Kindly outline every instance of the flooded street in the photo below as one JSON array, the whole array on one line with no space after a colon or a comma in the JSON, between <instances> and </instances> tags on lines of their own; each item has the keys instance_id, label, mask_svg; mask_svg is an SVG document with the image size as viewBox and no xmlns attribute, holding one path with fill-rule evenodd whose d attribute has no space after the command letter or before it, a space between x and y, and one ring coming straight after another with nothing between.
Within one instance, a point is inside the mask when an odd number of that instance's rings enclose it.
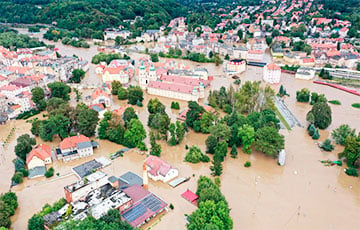
<instances>
[{"instance_id":1,"label":"flooded street","mask_svg":"<svg viewBox=\"0 0 360 230\"><path fill-rule=\"evenodd\" d=\"M223 164L224 168L221 178L221 189L227 200L231 209L230 214L234 222L234 229L358 229L360 208L360 179L346 175L343 170L345 166L340 167L336 166L326 167L318 161L323 160L336 160L338 153L342 151L340 145L331 153L321 151L307 134L303 128L295 128L290 131L284 130L280 131L285 137L286 162L284 167L278 166L276 160L254 151L251 155L243 154L239 148L238 158L234 159L228 155ZM156 230L168 230L170 225L172 230L185 229L185 216L197 208L179 195L188 189L196 192L198 176L203 175L210 176L210 163L189 164L183 161L187 151L184 146L198 145L204 153L207 135L195 133L191 130L185 137L182 143L176 146L169 146L163 141L159 141L162 147L161 158L180 170L179 177L191 177L190 181L173 188L166 184L149 180L149 190L160 197L175 208L146 226ZM52 164L57 174L51 179L41 178L30 180L25 179L23 184L13 187L12 191L16 192L19 200L19 207L12 219L14 230L23 230L27 228L27 220L47 203L51 204L64 196L63 187L78 180L72 173L71 168L82 163L101 156L107 156L124 147L107 141L97 140L100 145L93 156L65 163L58 161ZM345 123L360 131L360 110L351 107L351 103L360 102L360 97L322 85L316 85L309 81L295 79L294 75L282 74L281 85L272 86L276 93L282 84L291 96L285 98L285 103L304 126L306 126L306 113L311 109L311 105L296 102L296 91L306 87L312 91L325 94L328 100L340 100L342 105L331 105L333 123L327 130L321 131L320 142L329 137L331 130ZM14 126L16 130L0 154L0 192L5 192L9 190L14 168L12 161L15 157L14 148L18 136L30 132L31 124L20 119L0 126L0 141L4 141ZM142 176L142 163L147 157L134 149L114 160L103 171L109 175L119 176L128 171L132 171ZM97 53L95 45L88 49L81 49L46 41L60 48L60 53L70 55L74 53L80 57L90 61L92 56ZM246 81L261 80L263 68L248 66L247 71L239 76L242 82ZM181 101L179 111L169 109L172 99L160 97L160 101L167 106L166 111L173 122L175 123L177 114L186 108L187 102ZM148 114L146 105L149 100L155 97L145 94L142 108L136 107L139 118L147 129ZM229 87L234 80L227 77L215 77L211 89L218 89L222 86ZM221 67L208 63L201 66L208 68L209 75L224 75ZM102 81L95 74L93 65L91 65L89 74L84 80L98 84ZM126 102L113 97L113 108L123 107ZM194 67L199 64L190 61L177 59L176 61ZM249 160L253 165L249 168L244 168L244 163ZM47 144L53 147L58 146L59 140ZM129 55L136 60L141 54L134 54ZM37 144L44 143L37 137ZM37 117L42 118L41 113Z\"/></svg>"}]
</instances>

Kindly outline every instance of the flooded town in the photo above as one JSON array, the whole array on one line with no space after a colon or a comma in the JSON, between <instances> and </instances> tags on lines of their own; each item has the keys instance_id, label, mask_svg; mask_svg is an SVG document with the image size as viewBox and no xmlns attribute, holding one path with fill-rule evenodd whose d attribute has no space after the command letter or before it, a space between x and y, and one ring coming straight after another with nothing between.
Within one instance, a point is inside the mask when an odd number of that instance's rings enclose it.
<instances>
[{"instance_id":1,"label":"flooded town","mask_svg":"<svg viewBox=\"0 0 360 230\"><path fill-rule=\"evenodd\" d=\"M268 29L282 31L282 27L298 28L306 24L288 26L285 21L277 23L283 12L301 12L291 8L295 4L309 14L315 12L314 5L325 7L316 1L293 0L288 6L288 1L264 1L258 6L230 6L218 11L223 19L216 26L217 30L226 28L230 22L239 25L234 29L220 34L208 26L200 25L192 32L187 30L190 22L184 17L176 17L162 30L148 30L132 38L129 31L122 28L108 28L103 31L104 39L70 38L88 45L81 48L63 41L69 37L54 39L48 34L64 33L56 21L51 24L6 24L6 30L16 31L17 36L26 36L42 44L35 48L8 48L0 44L0 194L16 193L17 204L7 222L0 222L0 229L31 230L54 229L110 229L111 223L107 221L116 215L119 220L111 229L208 229L358 229L358 218L360 211L360 181L358 177L360 162L360 69L359 45L341 32L353 26L348 20L319 18L321 26L315 22L308 25L308 37L301 39L312 51L291 49L298 40L288 42L286 35L276 35L268 44ZM335 23L339 24L338 37L330 37ZM293 13L293 24L302 19L301 13ZM6 199L0 197L0 207L5 207ZM34 26L40 28L35 33L29 30ZM207 220L204 213L213 217ZM321 33L316 39L314 33Z\"/></svg>"}]
</instances>

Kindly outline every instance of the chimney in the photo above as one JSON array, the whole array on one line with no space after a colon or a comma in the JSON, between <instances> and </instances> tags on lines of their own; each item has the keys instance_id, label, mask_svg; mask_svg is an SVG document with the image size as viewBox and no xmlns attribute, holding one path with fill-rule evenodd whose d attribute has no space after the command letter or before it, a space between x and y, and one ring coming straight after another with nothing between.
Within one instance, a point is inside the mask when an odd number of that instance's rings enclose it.
<instances>
[{"instance_id":1,"label":"chimney","mask_svg":"<svg viewBox=\"0 0 360 230\"><path fill-rule=\"evenodd\" d=\"M148 177L146 163L145 161L143 164L143 185L144 189L148 190Z\"/></svg>"}]
</instances>

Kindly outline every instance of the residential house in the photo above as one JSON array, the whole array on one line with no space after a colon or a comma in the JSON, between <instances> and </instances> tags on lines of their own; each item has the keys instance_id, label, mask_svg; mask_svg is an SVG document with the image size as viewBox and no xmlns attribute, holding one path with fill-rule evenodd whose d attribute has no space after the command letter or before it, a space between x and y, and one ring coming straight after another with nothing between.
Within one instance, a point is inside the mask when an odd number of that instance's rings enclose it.
<instances>
[{"instance_id":1,"label":"residential house","mask_svg":"<svg viewBox=\"0 0 360 230\"><path fill-rule=\"evenodd\" d=\"M104 91L100 89L98 89L92 93L91 96L92 100L91 104L103 104L107 107L110 107L111 105L111 99L109 94Z\"/></svg>"},{"instance_id":2,"label":"residential house","mask_svg":"<svg viewBox=\"0 0 360 230\"><path fill-rule=\"evenodd\" d=\"M160 158L156 156L150 155L146 160L146 164L148 175L149 177L155 181L159 180L165 183L177 177L179 172L178 169L174 168L166 162Z\"/></svg>"},{"instance_id":3,"label":"residential house","mask_svg":"<svg viewBox=\"0 0 360 230\"><path fill-rule=\"evenodd\" d=\"M59 146L56 150L57 159L61 159L64 161L69 161L93 155L93 149L98 147L98 145L96 142L92 141L87 137L81 134L76 136L68 137L61 141Z\"/></svg>"},{"instance_id":4,"label":"residential house","mask_svg":"<svg viewBox=\"0 0 360 230\"><path fill-rule=\"evenodd\" d=\"M47 165L52 163L51 156L51 151L50 146L49 146L45 144L40 144L30 151L26 158L26 163L29 173L29 178L33 178L37 177L42 176L45 174L46 170L46 165Z\"/></svg>"}]
</instances>

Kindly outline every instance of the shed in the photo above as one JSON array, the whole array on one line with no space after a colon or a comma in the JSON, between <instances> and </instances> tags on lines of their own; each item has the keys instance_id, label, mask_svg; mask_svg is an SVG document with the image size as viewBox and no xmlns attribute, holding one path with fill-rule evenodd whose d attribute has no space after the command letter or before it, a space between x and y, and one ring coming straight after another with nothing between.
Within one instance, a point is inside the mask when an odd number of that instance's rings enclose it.
<instances>
[{"instance_id":1,"label":"shed","mask_svg":"<svg viewBox=\"0 0 360 230\"><path fill-rule=\"evenodd\" d=\"M197 195L188 189L183 193L182 192L181 196L190 202L197 206L198 195Z\"/></svg>"}]
</instances>

